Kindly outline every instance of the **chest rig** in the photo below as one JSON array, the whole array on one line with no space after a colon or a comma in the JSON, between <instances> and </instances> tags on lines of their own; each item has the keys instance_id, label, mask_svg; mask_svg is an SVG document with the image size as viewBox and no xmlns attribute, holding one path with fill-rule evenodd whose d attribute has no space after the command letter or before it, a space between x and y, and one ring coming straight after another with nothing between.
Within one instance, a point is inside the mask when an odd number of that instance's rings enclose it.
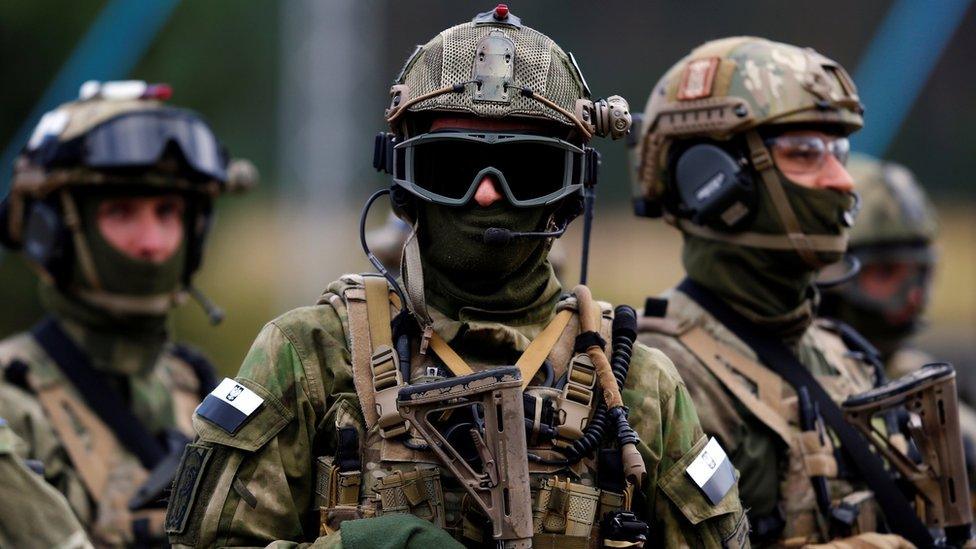
<instances>
[{"instance_id":1,"label":"chest rig","mask_svg":"<svg viewBox=\"0 0 976 549\"><path fill-rule=\"evenodd\" d=\"M753 538L760 543L774 542L784 546L801 546L808 543L831 539L842 532L846 535L878 531L878 510L871 491L854 487L851 468L808 393L802 391L798 394L789 383L742 349L729 335L709 329L707 322L682 322L665 316L667 301L651 298L639 325L641 332L651 332L674 338L705 367L727 392L766 427L786 451L778 475L780 505L772 515L750 517ZM838 403L875 385L873 373L826 323L818 320L806 337L813 338L810 352L830 370L830 375L816 375L817 380ZM902 449L906 444L903 435L895 434L889 437Z\"/></svg>"},{"instance_id":2,"label":"chest rig","mask_svg":"<svg viewBox=\"0 0 976 549\"><path fill-rule=\"evenodd\" d=\"M424 442L416 427L397 410L398 393L466 376L477 377L506 364L472 355L468 362L436 332L431 332L424 353L420 334L413 334L408 364L403 362L403 340L393 333L402 304L385 279L375 276L347 277L341 293L325 293L318 303L330 303L346 321L358 407L350 399L338 405L342 410L335 414L336 448L334 455L318 457L316 496L322 535L336 531L343 520L406 512L428 520L469 544L492 544L491 521L451 471ZM555 315L526 347L513 366L519 371L527 456L506 456L527 460L531 500L531 524L523 524L534 547L598 547L600 520L606 516L615 517L618 530L638 520L629 511L634 494L625 479L620 451L598 449L611 418L601 397L601 378L587 348L598 345L606 352L614 313L603 303L582 313L579 300L564 296L557 305ZM443 431L448 439L467 436L483 419L473 412L472 417L446 418ZM579 341L584 325L595 326L589 346ZM473 457L484 449L476 442L467 449ZM594 318L581 322L581 314L589 314ZM628 542L618 547L640 546Z\"/></svg>"}]
</instances>

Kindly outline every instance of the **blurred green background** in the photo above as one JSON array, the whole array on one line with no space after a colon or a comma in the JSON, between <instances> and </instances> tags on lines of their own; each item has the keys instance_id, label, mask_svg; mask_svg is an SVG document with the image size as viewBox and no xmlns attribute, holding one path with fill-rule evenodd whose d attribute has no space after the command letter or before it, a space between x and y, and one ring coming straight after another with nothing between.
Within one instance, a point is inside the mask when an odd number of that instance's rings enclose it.
<instances>
[{"instance_id":1,"label":"blurred green background","mask_svg":"<svg viewBox=\"0 0 976 549\"><path fill-rule=\"evenodd\" d=\"M293 307L313 303L324 286L342 272L368 270L357 245L356 221L363 198L386 182L371 169L372 135L384 129L383 114L390 82L415 44L424 42L440 30L493 7L491 2L417 1L210 0L178 3L128 77L173 84L173 103L202 112L234 155L254 160L262 172L261 188L247 196L223 200L198 285L228 311L226 322L211 328L195 304L187 304L172 321L177 336L207 350L224 374L232 375L261 324ZM509 3L513 12L575 54L595 95L622 94L640 111L652 84L673 62L704 40L735 34L753 34L816 48L855 71L882 20L895 3L884 0L797 2L758 0L746 2L654 2L539 0ZM972 134L976 124L976 78L972 70L972 52L976 51L976 13L970 8L965 13L886 154L913 169L937 201L943 221L942 257L928 329L920 339L923 347L966 366L976 354L976 267L973 175L976 171ZM601 143L604 161L591 262L591 284L600 298L641 305L645 296L665 289L680 278L678 235L660 222L630 217L623 144ZM35 0L0 3L0 143L9 144L65 61L108 2ZM18 257L5 253L0 260L0 336L29 327L40 315L33 276ZM579 226L563 239L570 266L566 283L577 280ZM384 207L371 216L373 226L384 221ZM892 63L891 72L906 68ZM131 47L122 40L113 47Z\"/></svg>"}]
</instances>

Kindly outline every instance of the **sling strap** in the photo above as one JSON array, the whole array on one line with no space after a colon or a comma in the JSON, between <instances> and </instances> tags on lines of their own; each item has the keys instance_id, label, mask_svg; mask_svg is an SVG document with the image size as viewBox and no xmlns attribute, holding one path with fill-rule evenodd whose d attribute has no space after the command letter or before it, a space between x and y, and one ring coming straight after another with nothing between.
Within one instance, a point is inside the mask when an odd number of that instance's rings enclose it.
<instances>
[{"instance_id":1,"label":"sling strap","mask_svg":"<svg viewBox=\"0 0 976 549\"><path fill-rule=\"evenodd\" d=\"M54 318L49 315L31 329L31 334L70 382L76 387L86 403L97 416L111 431L119 443L136 456L144 467L151 469L163 459L167 454L163 446L147 431L145 427L123 402L118 392L110 385L105 374L97 371L93 368L87 355L67 336Z\"/></svg>"},{"instance_id":2,"label":"sling strap","mask_svg":"<svg viewBox=\"0 0 976 549\"><path fill-rule=\"evenodd\" d=\"M869 449L868 445L858 432L844 418L843 412L809 371L783 342L767 332L762 331L705 287L686 277L677 288L704 308L731 331L758 355L762 362L791 385L797 392L805 387L813 401L817 405L825 422L834 432L840 441L841 447L875 496L892 531L920 547L927 547L933 544L932 537L890 475L879 457Z\"/></svg>"}]
</instances>

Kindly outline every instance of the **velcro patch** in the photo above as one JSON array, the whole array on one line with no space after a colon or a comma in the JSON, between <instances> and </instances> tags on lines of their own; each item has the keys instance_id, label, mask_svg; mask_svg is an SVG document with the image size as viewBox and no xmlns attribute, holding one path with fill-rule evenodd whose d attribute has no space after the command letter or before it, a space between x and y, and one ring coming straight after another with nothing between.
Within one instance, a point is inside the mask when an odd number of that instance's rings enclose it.
<instances>
[{"instance_id":1,"label":"velcro patch","mask_svg":"<svg viewBox=\"0 0 976 549\"><path fill-rule=\"evenodd\" d=\"M231 434L235 434L240 427L263 403L263 399L251 390L229 378L225 378L203 401L196 410L197 415L215 424Z\"/></svg>"},{"instance_id":2,"label":"velcro patch","mask_svg":"<svg viewBox=\"0 0 976 549\"><path fill-rule=\"evenodd\" d=\"M686 469L687 473L706 496L713 505L718 504L735 483L735 471L724 450L713 436L706 445Z\"/></svg>"},{"instance_id":3,"label":"velcro patch","mask_svg":"<svg viewBox=\"0 0 976 549\"><path fill-rule=\"evenodd\" d=\"M692 100L706 98L712 95L712 89L716 72L720 61L718 57L699 59L691 61L686 65L680 83L677 95L677 100Z\"/></svg>"},{"instance_id":4,"label":"velcro patch","mask_svg":"<svg viewBox=\"0 0 976 549\"><path fill-rule=\"evenodd\" d=\"M179 534L183 532L186 526L189 512L193 505L202 475L213 451L213 447L208 445L188 444L185 448L173 487L165 521L165 531L170 534Z\"/></svg>"}]
</instances>

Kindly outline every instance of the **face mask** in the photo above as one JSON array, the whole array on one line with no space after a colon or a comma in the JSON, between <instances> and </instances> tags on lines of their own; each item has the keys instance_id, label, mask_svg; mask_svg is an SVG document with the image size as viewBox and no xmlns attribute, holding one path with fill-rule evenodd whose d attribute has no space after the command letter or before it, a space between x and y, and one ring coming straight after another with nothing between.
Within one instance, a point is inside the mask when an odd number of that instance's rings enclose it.
<instances>
[{"instance_id":1,"label":"face mask","mask_svg":"<svg viewBox=\"0 0 976 549\"><path fill-rule=\"evenodd\" d=\"M779 251L753 247L740 246L687 234L682 258L685 268L691 278L711 289L753 318L764 318L774 323L782 318L784 327L794 334L797 330L797 318L804 317L807 323L811 315L799 313L811 310L808 302L812 296L811 287L816 271L794 251ZM854 196L830 190L806 188L791 182L781 172L776 172L803 231L807 234L839 234L847 230L844 224L844 214L854 206ZM746 230L759 233L782 234L784 229L770 198L760 185L759 203L754 221ZM826 263L840 260L842 253L817 252L818 259Z\"/></svg>"},{"instance_id":2,"label":"face mask","mask_svg":"<svg viewBox=\"0 0 976 549\"><path fill-rule=\"evenodd\" d=\"M516 231L539 231L545 228L550 212L545 208L515 208L502 200L485 209L473 203L464 207L452 207L421 203L419 209L419 228L418 233L426 287L448 301L438 303L438 296L431 296L432 303L436 306L453 310L466 306L499 310L511 310L532 301L545 287L553 273L546 258L551 244L550 239L530 238L516 238L503 245L489 245L484 242L484 234L487 229L495 227Z\"/></svg>"}]
</instances>

